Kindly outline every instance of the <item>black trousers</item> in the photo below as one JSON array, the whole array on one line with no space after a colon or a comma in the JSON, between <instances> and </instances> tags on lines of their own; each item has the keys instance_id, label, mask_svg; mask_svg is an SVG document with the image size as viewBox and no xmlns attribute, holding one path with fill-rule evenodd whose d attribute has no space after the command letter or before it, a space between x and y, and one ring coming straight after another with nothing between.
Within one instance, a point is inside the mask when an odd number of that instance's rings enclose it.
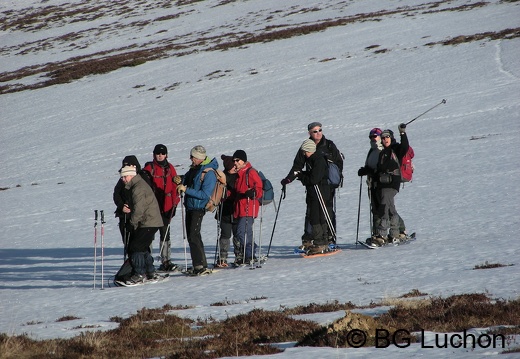
<instances>
[{"instance_id":1,"label":"black trousers","mask_svg":"<svg viewBox=\"0 0 520 359\"><path fill-rule=\"evenodd\" d=\"M204 246L201 235L201 226L203 218L205 214L205 210L187 210L186 213L186 221L185 219L187 234L187 238L190 248L190 253L193 267L200 266L207 267L207 262L205 253Z\"/></svg>"},{"instance_id":2,"label":"black trousers","mask_svg":"<svg viewBox=\"0 0 520 359\"><path fill-rule=\"evenodd\" d=\"M139 228L133 231L129 244L128 251L129 256L131 259L132 266L135 273L142 275L146 273L153 273L155 270L153 266L153 258L150 254L150 246L158 229L157 227L148 227L146 228Z\"/></svg>"}]
</instances>

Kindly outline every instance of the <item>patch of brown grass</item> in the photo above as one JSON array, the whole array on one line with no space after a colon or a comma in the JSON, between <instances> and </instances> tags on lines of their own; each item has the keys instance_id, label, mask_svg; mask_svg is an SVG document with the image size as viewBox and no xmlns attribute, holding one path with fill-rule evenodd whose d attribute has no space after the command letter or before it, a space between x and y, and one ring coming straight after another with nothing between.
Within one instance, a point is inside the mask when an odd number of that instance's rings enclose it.
<instances>
[{"instance_id":1,"label":"patch of brown grass","mask_svg":"<svg viewBox=\"0 0 520 359\"><path fill-rule=\"evenodd\" d=\"M483 264L477 265L473 268L474 270L485 269L501 268L502 267L513 266L513 264L508 264L494 263L490 263L487 261Z\"/></svg>"},{"instance_id":2,"label":"patch of brown grass","mask_svg":"<svg viewBox=\"0 0 520 359\"><path fill-rule=\"evenodd\" d=\"M348 311L344 317L327 327L322 327L312 322L290 318L295 314L307 314L356 308L352 303L341 304L336 301L320 305L314 303L294 308L285 308L279 311L266 311L258 309L220 321L210 319L195 321L168 314L172 310L181 308L168 305L154 309L143 308L134 315L125 319L115 317L110 320L120 324L118 328L108 331L84 332L73 338L38 341L32 340L25 335L17 336L0 335L0 351L2 358L81 358L92 357L115 358L131 358L154 357L202 359L226 356L245 356L273 354L281 350L267 344L292 341L309 346L347 347L356 338L351 334L361 330L369 334L364 346L377 345L374 333L378 330L386 330L393 334L397 329L406 330L410 333L425 330L439 332L458 332L471 328L496 327L487 334L498 334L511 337L520 333L520 299L511 301L493 300L483 294L456 295L448 298L429 298L425 300L411 300L407 298L424 294L417 290L413 290L394 302L395 306L386 313L378 317L373 317ZM517 352L514 343L510 341L508 352ZM391 339L398 343L405 339L403 335ZM421 305L409 305L405 302L421 302Z\"/></svg>"}]
</instances>

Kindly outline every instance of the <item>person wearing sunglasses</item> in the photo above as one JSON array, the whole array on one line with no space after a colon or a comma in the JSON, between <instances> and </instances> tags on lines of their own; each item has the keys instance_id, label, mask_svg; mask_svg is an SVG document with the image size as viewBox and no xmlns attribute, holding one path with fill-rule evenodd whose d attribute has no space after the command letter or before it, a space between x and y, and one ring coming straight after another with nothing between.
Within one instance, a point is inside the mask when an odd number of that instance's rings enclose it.
<instances>
[{"instance_id":1,"label":"person wearing sunglasses","mask_svg":"<svg viewBox=\"0 0 520 359\"><path fill-rule=\"evenodd\" d=\"M400 135L401 143L396 142L393 131L387 129L383 131L380 136L383 148L380 153L378 159L377 166L374 178L376 182L376 196L380 201L379 205L376 210L376 215L379 219L375 229L375 235L370 238L367 243L373 246L381 246L388 243L398 242L400 233L399 227L400 217L395 206L395 197L399 191L401 181L400 164L409 147L409 143L406 131L406 124L402 123L398 128Z\"/></svg>"},{"instance_id":2,"label":"person wearing sunglasses","mask_svg":"<svg viewBox=\"0 0 520 359\"><path fill-rule=\"evenodd\" d=\"M263 197L263 186L262 181L256 169L254 169L248 159L246 152L243 150L236 150L233 155L233 159L237 176L235 183L234 190L235 196L233 217L236 219L237 224L236 231L237 242L240 242L241 249L243 250L243 257L235 258L235 265L253 264L257 257L257 246L254 240L253 231L254 223L254 219L258 217L260 206L259 200Z\"/></svg>"},{"instance_id":3,"label":"person wearing sunglasses","mask_svg":"<svg viewBox=\"0 0 520 359\"><path fill-rule=\"evenodd\" d=\"M203 173L208 169L218 169L218 159L207 156L205 147L198 145L191 149L190 154L190 159L192 163L189 170L182 178L177 177L177 190L179 194L184 193L184 204L186 213L185 220L186 233L193 267L189 274L195 276L207 275L212 272L208 267L204 246L201 234L202 221L206 211L206 206L210 199L217 180L216 173L212 170L206 171L203 180L201 180Z\"/></svg>"},{"instance_id":4,"label":"person wearing sunglasses","mask_svg":"<svg viewBox=\"0 0 520 359\"><path fill-rule=\"evenodd\" d=\"M158 270L164 272L174 271L178 266L171 261L170 223L176 212L176 208L180 200L176 190L177 186L173 179L177 174L173 165L168 162L168 151L166 146L162 144L157 144L153 151L153 161L145 163L144 170L149 173L152 182L155 195L159 204L164 224L159 230L160 236L160 252L161 264Z\"/></svg>"},{"instance_id":5,"label":"person wearing sunglasses","mask_svg":"<svg viewBox=\"0 0 520 359\"><path fill-rule=\"evenodd\" d=\"M316 145L316 155L324 157L328 161L336 164L341 172L343 171L343 161L344 157L333 141L325 137L321 122L311 122L307 127L310 141L311 139ZM298 149L291 168L287 176L281 180L281 184L285 186L293 181L304 168L306 163L306 157L300 149ZM335 197L335 188L329 185L330 191L326 205L331 215L332 224L334 228L334 233L336 233ZM302 238L302 247L308 247L312 246L312 227L309 218L308 211L305 218L304 231ZM328 241L333 243L336 239L330 236ZM329 230L329 235L333 232Z\"/></svg>"}]
</instances>

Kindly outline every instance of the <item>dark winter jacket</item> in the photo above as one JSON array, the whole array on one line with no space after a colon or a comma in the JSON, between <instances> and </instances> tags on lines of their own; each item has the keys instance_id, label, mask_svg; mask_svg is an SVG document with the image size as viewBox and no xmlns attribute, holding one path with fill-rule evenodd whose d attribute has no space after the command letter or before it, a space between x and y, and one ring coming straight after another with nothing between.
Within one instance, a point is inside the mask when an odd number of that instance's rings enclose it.
<instances>
[{"instance_id":1,"label":"dark winter jacket","mask_svg":"<svg viewBox=\"0 0 520 359\"><path fill-rule=\"evenodd\" d=\"M377 172L376 179L379 181L378 188L393 188L399 191L401 181L400 164L407 151L408 151L409 145L408 139L406 133L402 133L401 136L401 143L396 143L393 139L391 145L388 147L383 149L379 155L379 159L377 167ZM381 183L380 179L382 174L391 174L392 179L391 183Z\"/></svg>"},{"instance_id":2,"label":"dark winter jacket","mask_svg":"<svg viewBox=\"0 0 520 359\"><path fill-rule=\"evenodd\" d=\"M191 167L185 175L183 179L183 183L187 188L185 194L184 204L187 210L204 210L206 205L208 202L215 187L217 179L215 174L213 171L209 171L205 174L203 182L201 180L201 176L204 169L209 168L218 169L218 163L216 158L210 160L208 156L199 166Z\"/></svg>"},{"instance_id":3,"label":"dark winter jacket","mask_svg":"<svg viewBox=\"0 0 520 359\"><path fill-rule=\"evenodd\" d=\"M306 159L306 170L301 172L298 178L307 189L307 201L312 200L312 201L319 200L314 186L317 185L325 202L330 198L331 189L328 183L328 168L325 157L316 152Z\"/></svg>"},{"instance_id":4,"label":"dark winter jacket","mask_svg":"<svg viewBox=\"0 0 520 359\"><path fill-rule=\"evenodd\" d=\"M339 168L341 173L343 170L343 157L333 141L326 139L323 134L322 138L316 147L316 154L322 157L324 157L329 161L335 163ZM306 162L306 158L304 153L299 149L294 159L292 168L287 176L292 182L296 176L294 173L297 172L302 171L304 167Z\"/></svg>"},{"instance_id":5,"label":"dark winter jacket","mask_svg":"<svg viewBox=\"0 0 520 359\"><path fill-rule=\"evenodd\" d=\"M125 184L120 177L114 188L113 197L114 204L116 205L115 216L121 219L125 219L125 215L122 211L124 204L128 204L131 197L131 195L125 188ZM137 174L142 174L141 166L136 156L134 155L130 155L125 157L122 161L122 167L129 165L134 167L135 165ZM146 181L147 178L144 175L143 177ZM126 217L129 219L129 216Z\"/></svg>"},{"instance_id":6,"label":"dark winter jacket","mask_svg":"<svg viewBox=\"0 0 520 359\"><path fill-rule=\"evenodd\" d=\"M225 170L226 182L226 197L221 206L218 207L218 210L215 215L215 218L225 223L234 223L233 216L235 195L235 190L234 188L236 180L238 176L237 173L229 173Z\"/></svg>"}]
</instances>

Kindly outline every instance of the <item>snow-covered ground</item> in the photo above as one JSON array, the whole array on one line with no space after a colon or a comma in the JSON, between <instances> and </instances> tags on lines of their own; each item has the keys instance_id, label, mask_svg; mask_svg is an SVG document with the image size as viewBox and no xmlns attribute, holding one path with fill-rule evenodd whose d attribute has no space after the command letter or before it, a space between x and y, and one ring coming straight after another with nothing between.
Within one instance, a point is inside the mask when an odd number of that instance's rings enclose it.
<instances>
[{"instance_id":1,"label":"snow-covered ground","mask_svg":"<svg viewBox=\"0 0 520 359\"><path fill-rule=\"evenodd\" d=\"M476 2L459 0L426 4L419 0L377 1L302 0L287 2L276 0L224 1L208 0L163 9L148 2L136 3L129 13L117 14L113 2L104 2L108 9L102 17L83 21L52 20L41 29L3 29L0 33L0 71L6 72L137 44L150 48L167 41L186 44L197 39L231 33L264 31L267 26L301 26L382 11L379 15L287 39L245 45L224 51L210 51L207 42L194 45L200 50L181 56L172 56L100 75L85 77L67 84L0 95L0 157L3 169L0 178L0 207L0 333L26 334L39 339L76 336L86 327L113 328L110 317L131 315L143 307L191 305L195 308L176 312L179 316L224 318L256 308L272 309L338 300L363 305L382 299L396 297L416 289L434 296L484 292L495 298L518 298L520 290L520 244L517 231L520 224L519 150L520 116L520 39L489 38L452 45L433 44L460 36L519 28L520 3L494 0L475 7ZM305 199L304 188L298 183L290 184L280 208L268 263L258 270L224 270L207 277L175 277L163 283L132 288L100 288L100 261L96 286L93 290L94 238L94 210L104 210L104 279L114 274L122 263L123 252L111 197L123 156L135 154L142 164L150 159L156 143L164 143L169 148L169 159L181 174L188 170L190 148L201 143L214 158L244 148L252 164L274 182L276 200L280 199L280 181L288 172L298 147L307 136L306 125L313 121L322 121L325 136L333 140L345 156L345 185L338 193L337 210L339 243L344 252L331 257L303 259L292 253L302 234ZM397 207L410 231L417 231L419 240L410 245L378 250L355 247L360 180L356 170L363 165L369 146L368 133L373 126L394 129L442 101L447 101L408 126L408 136L416 154L414 180L397 195ZM370 356L439 358L497 354L500 349L427 349L416 343L408 348L374 349L291 348L272 358L361 358ZM15 16L7 11L49 6L84 7L104 3L54 0L3 1L0 7L2 22ZM174 262L186 265L180 211L172 223ZM214 217L208 214L203 221L203 237L209 262L213 261L217 232ZM265 250L270 240L276 212L271 205L265 209L261 232L257 221L256 234ZM363 182L359 239L363 240L370 233L366 188ZM43 79L36 75L29 78L6 81L0 85L37 83ZM472 270L486 262L510 265L497 269ZM311 317L326 324L343 313ZM138 27L130 25L174 14L179 15ZM66 314L82 318L74 321L55 322ZM225 300L235 303L225 307L210 305ZM63 36L72 33L82 34L69 41ZM46 47L37 51L38 42L46 40Z\"/></svg>"}]
</instances>

